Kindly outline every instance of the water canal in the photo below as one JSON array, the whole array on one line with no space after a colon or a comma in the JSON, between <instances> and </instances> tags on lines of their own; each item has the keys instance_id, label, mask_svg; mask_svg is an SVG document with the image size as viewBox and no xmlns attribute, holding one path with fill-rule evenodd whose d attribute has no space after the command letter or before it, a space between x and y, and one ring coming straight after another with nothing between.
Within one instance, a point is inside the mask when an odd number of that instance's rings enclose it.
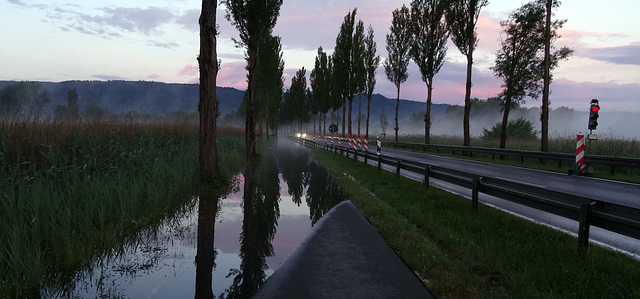
<instances>
[{"instance_id":1,"label":"water canal","mask_svg":"<svg viewBox=\"0 0 640 299\"><path fill-rule=\"evenodd\" d=\"M76 275L76 281L66 290L43 290L43 297L102 298L191 298L196 297L245 298L251 296L278 267L306 235L314 224L334 205L344 200L341 190L331 179L329 175L312 157L309 149L291 141L281 141L262 156L260 165L235 176L232 185L221 194L204 194L190 199L178 213L162 222L159 226L140 232L134 240L127 243L106 257L93 262L91 268Z\"/></svg>"}]
</instances>

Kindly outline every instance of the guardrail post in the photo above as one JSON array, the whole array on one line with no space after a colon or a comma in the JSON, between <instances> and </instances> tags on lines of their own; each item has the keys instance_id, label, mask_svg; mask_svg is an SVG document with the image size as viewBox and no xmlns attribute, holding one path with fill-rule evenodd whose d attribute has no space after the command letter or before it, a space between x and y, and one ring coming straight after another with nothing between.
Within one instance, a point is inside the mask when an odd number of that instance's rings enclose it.
<instances>
[{"instance_id":1,"label":"guardrail post","mask_svg":"<svg viewBox=\"0 0 640 299\"><path fill-rule=\"evenodd\" d=\"M591 218L592 205L596 202L592 202L590 205L586 203L581 205L580 212L580 218L578 232L578 240L580 249L585 250L587 247L589 239L589 235Z\"/></svg>"},{"instance_id":2,"label":"guardrail post","mask_svg":"<svg viewBox=\"0 0 640 299\"><path fill-rule=\"evenodd\" d=\"M480 179L481 181L482 177L478 177L473 179L472 188L472 209L475 211L477 211L478 207L478 196L480 184Z\"/></svg>"},{"instance_id":3,"label":"guardrail post","mask_svg":"<svg viewBox=\"0 0 640 299\"><path fill-rule=\"evenodd\" d=\"M368 158L368 151L365 151L364 154L364 163L367 164Z\"/></svg>"},{"instance_id":4,"label":"guardrail post","mask_svg":"<svg viewBox=\"0 0 640 299\"><path fill-rule=\"evenodd\" d=\"M357 161L358 159L358 151L354 149L354 160Z\"/></svg>"},{"instance_id":5,"label":"guardrail post","mask_svg":"<svg viewBox=\"0 0 640 299\"><path fill-rule=\"evenodd\" d=\"M396 175L399 176L400 174L400 172L402 160L398 160L397 162L396 171Z\"/></svg>"},{"instance_id":6,"label":"guardrail post","mask_svg":"<svg viewBox=\"0 0 640 299\"><path fill-rule=\"evenodd\" d=\"M430 180L430 174L431 166L425 166L424 180L423 183L424 187L427 189L429 188Z\"/></svg>"},{"instance_id":7,"label":"guardrail post","mask_svg":"<svg viewBox=\"0 0 640 299\"><path fill-rule=\"evenodd\" d=\"M381 169L382 156L381 155L377 155L377 166L378 170L382 170Z\"/></svg>"}]
</instances>

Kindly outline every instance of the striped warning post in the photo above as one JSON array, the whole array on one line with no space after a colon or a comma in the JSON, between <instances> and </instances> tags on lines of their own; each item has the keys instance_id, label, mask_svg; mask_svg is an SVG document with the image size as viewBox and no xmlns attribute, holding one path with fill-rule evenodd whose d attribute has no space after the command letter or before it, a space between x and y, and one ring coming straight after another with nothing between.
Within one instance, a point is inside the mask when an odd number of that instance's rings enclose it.
<instances>
[{"instance_id":1,"label":"striped warning post","mask_svg":"<svg viewBox=\"0 0 640 299\"><path fill-rule=\"evenodd\" d=\"M368 139L367 135L364 135L364 150L367 151L368 151Z\"/></svg>"},{"instance_id":2,"label":"striped warning post","mask_svg":"<svg viewBox=\"0 0 640 299\"><path fill-rule=\"evenodd\" d=\"M362 146L361 143L361 139L360 134L358 134L357 143L357 149L360 150L361 150Z\"/></svg>"},{"instance_id":3,"label":"striped warning post","mask_svg":"<svg viewBox=\"0 0 640 299\"><path fill-rule=\"evenodd\" d=\"M577 135L576 157L576 163L579 167L579 173L584 174L586 169L586 165L584 164L585 146L585 140L584 135Z\"/></svg>"},{"instance_id":4,"label":"striped warning post","mask_svg":"<svg viewBox=\"0 0 640 299\"><path fill-rule=\"evenodd\" d=\"M334 141L334 137L332 134L330 138L331 140L331 144L333 147Z\"/></svg>"}]
</instances>

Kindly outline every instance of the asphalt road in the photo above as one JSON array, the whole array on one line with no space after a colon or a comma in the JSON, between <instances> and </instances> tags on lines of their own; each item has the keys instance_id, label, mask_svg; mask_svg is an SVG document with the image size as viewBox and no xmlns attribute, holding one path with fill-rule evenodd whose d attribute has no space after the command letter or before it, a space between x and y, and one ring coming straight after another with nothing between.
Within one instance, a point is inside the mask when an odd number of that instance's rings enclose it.
<instances>
[{"instance_id":1,"label":"asphalt road","mask_svg":"<svg viewBox=\"0 0 640 299\"><path fill-rule=\"evenodd\" d=\"M600 201L615 203L640 209L640 185L606 180L581 176L570 176L566 174L535 170L517 167L458 159L419 153L382 148L382 154L388 156L400 159L404 159L476 174L480 176L503 179L560 192L572 194L589 198ZM508 201L483 194L479 194L479 201L510 213L530 220L534 222L559 229L576 236L578 229L578 222ZM634 258L640 260L640 240L592 226L590 230L590 241L608 247L625 252ZM431 179L430 183L435 186L471 198L471 190L437 180ZM421 181L425 178L421 175L402 170L400 174ZM375 154L375 148L369 148L370 153ZM390 170L395 171L394 167L386 166Z\"/></svg>"},{"instance_id":2,"label":"asphalt road","mask_svg":"<svg viewBox=\"0 0 640 299\"><path fill-rule=\"evenodd\" d=\"M606 180L582 176L570 176L566 174L535 170L509 166L451 158L389 149L384 149L382 154L397 158L415 161L476 174L481 176L497 178L534 186L551 190L585 197L600 201L615 203L631 207L640 208L640 185Z\"/></svg>"}]
</instances>

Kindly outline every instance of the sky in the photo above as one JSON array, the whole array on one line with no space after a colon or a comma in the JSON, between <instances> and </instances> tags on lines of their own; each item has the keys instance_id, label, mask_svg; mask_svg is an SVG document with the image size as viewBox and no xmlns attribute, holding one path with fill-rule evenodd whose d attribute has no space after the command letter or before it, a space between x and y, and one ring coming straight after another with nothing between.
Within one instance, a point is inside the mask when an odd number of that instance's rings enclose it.
<instances>
[{"instance_id":1,"label":"sky","mask_svg":"<svg viewBox=\"0 0 640 299\"><path fill-rule=\"evenodd\" d=\"M0 0L0 80L25 80L57 82L71 80L140 80L173 83L198 83L199 24L201 0L113 0L109 1L77 0ZM610 0L606 2L591 0L563 0L553 18L567 20L555 47L568 46L576 52L566 61L562 61L553 72L554 80L551 86L551 108L566 107L586 111L592 98L599 99L603 112L610 111L640 112L640 20L637 16L640 2L625 0ZM390 0L284 0L274 34L281 36L285 71L285 90L296 71L304 67L309 75L319 46L332 54L339 28L346 14L354 8L358 9L356 17L374 28L378 56L386 58L385 35L389 33L392 11L411 1ZM490 69L500 46L501 21L506 20L510 13L528 0L490 0L488 6L483 8L477 28L479 43L474 55L472 96L485 99L501 92L501 80L495 77ZM224 17L224 7L218 6L217 16L220 32L218 39L218 58L223 61L217 79L218 85L246 89L246 73L243 49L235 47L232 38L238 38L238 32ZM450 41L444 65L434 79L434 103L464 105L466 60ZM409 65L409 79L401 85L400 98L426 102L426 87L414 62ZM396 98L396 87L385 78L384 69L381 65L377 71L376 92L390 98ZM531 107L540 106L541 100L527 99L525 106Z\"/></svg>"}]
</instances>

